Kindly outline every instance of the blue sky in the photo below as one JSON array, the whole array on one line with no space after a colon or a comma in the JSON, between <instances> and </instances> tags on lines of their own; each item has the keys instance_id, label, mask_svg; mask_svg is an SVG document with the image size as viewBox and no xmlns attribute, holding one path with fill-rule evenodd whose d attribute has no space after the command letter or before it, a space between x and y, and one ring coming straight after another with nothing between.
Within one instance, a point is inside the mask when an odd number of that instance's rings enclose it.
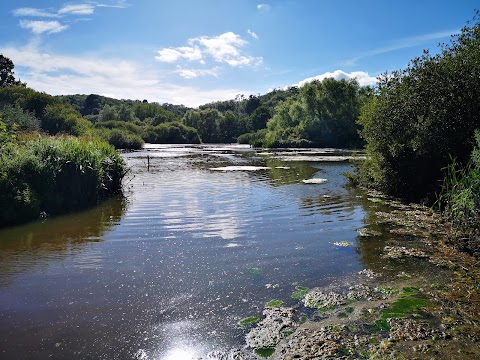
<instances>
[{"instance_id":1,"label":"blue sky","mask_svg":"<svg viewBox=\"0 0 480 360\"><path fill-rule=\"evenodd\" d=\"M228 0L109 0L68 2L53 0L2 0L0 4L0 52L14 61L16 76L33 88L51 94L85 94L96 93L108 96L197 106L210 101L232 99L238 94L263 94L272 89L301 84L307 79L331 76L338 78L356 77L362 84L372 84L380 73L403 68L425 48L437 53L439 43L448 42L451 34L457 33L473 16L477 1L458 0L454 1L320 0L278 0L272 1Z\"/></svg>"}]
</instances>

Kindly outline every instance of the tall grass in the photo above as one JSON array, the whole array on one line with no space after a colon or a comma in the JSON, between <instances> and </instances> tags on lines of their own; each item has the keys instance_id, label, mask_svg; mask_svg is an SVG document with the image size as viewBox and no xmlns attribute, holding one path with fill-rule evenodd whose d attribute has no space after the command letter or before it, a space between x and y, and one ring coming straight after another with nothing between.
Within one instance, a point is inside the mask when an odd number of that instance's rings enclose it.
<instances>
[{"instance_id":1,"label":"tall grass","mask_svg":"<svg viewBox=\"0 0 480 360\"><path fill-rule=\"evenodd\" d=\"M454 161L447 168L447 174L443 184L442 193L439 199L439 203L445 213L453 223L457 231L456 241L461 249L480 257L480 132L476 131L475 136L476 146L472 153L470 160L465 167L461 167Z\"/></svg>"},{"instance_id":2,"label":"tall grass","mask_svg":"<svg viewBox=\"0 0 480 360\"><path fill-rule=\"evenodd\" d=\"M0 226L6 226L24 222L37 218L43 211L47 214L60 214L85 208L93 205L103 198L121 191L121 181L126 172L126 168L122 159L114 149L104 141L71 137L47 137L35 135L29 135L5 144L0 151Z\"/></svg>"}]
</instances>

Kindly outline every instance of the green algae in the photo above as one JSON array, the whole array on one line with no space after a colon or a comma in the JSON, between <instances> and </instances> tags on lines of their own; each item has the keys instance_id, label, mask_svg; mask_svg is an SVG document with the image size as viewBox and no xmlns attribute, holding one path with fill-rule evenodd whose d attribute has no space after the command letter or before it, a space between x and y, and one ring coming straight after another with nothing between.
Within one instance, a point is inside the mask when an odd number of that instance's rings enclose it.
<instances>
[{"instance_id":1,"label":"green algae","mask_svg":"<svg viewBox=\"0 0 480 360\"><path fill-rule=\"evenodd\" d=\"M262 270L259 268L253 267L255 268L252 268L248 269L250 273L250 274L255 275L257 276L262 274Z\"/></svg>"},{"instance_id":2,"label":"green algae","mask_svg":"<svg viewBox=\"0 0 480 360\"><path fill-rule=\"evenodd\" d=\"M280 300L270 300L272 301L268 301L265 305L267 307L279 307L283 305L284 303L284 301Z\"/></svg>"},{"instance_id":3,"label":"green algae","mask_svg":"<svg viewBox=\"0 0 480 360\"><path fill-rule=\"evenodd\" d=\"M401 290L403 290L402 294L400 296L404 297L411 296L417 294L420 290L420 289L413 287L405 287Z\"/></svg>"},{"instance_id":4,"label":"green algae","mask_svg":"<svg viewBox=\"0 0 480 360\"><path fill-rule=\"evenodd\" d=\"M296 286L295 289L296 291L292 293L291 297L294 299L298 300L302 300L305 297L309 290L309 288L301 286Z\"/></svg>"},{"instance_id":5,"label":"green algae","mask_svg":"<svg viewBox=\"0 0 480 360\"><path fill-rule=\"evenodd\" d=\"M266 358L270 357L275 351L275 349L273 348L259 348L255 350L255 353L260 356Z\"/></svg>"},{"instance_id":6,"label":"green algae","mask_svg":"<svg viewBox=\"0 0 480 360\"><path fill-rule=\"evenodd\" d=\"M378 286L378 290L384 294L388 296L392 296L398 294L399 292L399 290L394 288L380 286L379 288Z\"/></svg>"},{"instance_id":7,"label":"green algae","mask_svg":"<svg viewBox=\"0 0 480 360\"><path fill-rule=\"evenodd\" d=\"M245 327L253 325L259 322L260 320L260 318L256 316L251 316L241 319L237 324L241 327Z\"/></svg>"},{"instance_id":8,"label":"green algae","mask_svg":"<svg viewBox=\"0 0 480 360\"><path fill-rule=\"evenodd\" d=\"M428 305L428 300L420 298L409 297L407 298L401 298L396 301L392 303L390 307L381 311L381 319L384 320L391 318L403 318L407 317L415 311L425 307Z\"/></svg>"},{"instance_id":9,"label":"green algae","mask_svg":"<svg viewBox=\"0 0 480 360\"><path fill-rule=\"evenodd\" d=\"M390 331L390 327L391 328L386 319L380 319L375 322L375 324L370 330L371 333L378 333L382 331L386 331L386 332Z\"/></svg>"}]
</instances>

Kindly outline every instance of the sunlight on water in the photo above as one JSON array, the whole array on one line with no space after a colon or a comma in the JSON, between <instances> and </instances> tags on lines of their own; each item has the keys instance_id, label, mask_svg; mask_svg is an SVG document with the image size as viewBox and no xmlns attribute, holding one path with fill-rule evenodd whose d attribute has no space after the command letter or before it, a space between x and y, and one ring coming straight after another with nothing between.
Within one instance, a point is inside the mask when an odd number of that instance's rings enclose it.
<instances>
[{"instance_id":1,"label":"sunlight on water","mask_svg":"<svg viewBox=\"0 0 480 360\"><path fill-rule=\"evenodd\" d=\"M236 326L239 320L248 316L261 316L264 304L273 299L282 299L288 305L295 305L291 295L297 285L309 287L320 286L363 269L362 252L357 251L359 236L356 230L365 227L365 212L355 196L346 188L343 173L351 169L349 164L294 160L296 156L334 156L334 151L303 150L258 154L246 146L184 146L148 145L141 151L123 154L132 171L126 182L125 198L108 201L92 210L0 232L0 349L7 358L71 358L80 353L87 358L130 358L179 360L205 357L208 352L243 347L245 333ZM302 180L319 178L329 180L319 185L305 185ZM288 163L282 161L281 156L288 156ZM352 246L335 246L341 242Z\"/></svg>"}]
</instances>

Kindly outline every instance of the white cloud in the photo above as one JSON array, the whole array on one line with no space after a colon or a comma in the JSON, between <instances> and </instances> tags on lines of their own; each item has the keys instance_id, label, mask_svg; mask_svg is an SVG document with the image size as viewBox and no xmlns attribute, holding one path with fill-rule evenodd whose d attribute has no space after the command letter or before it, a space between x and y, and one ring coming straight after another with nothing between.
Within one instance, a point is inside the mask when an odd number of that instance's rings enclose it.
<instances>
[{"instance_id":1,"label":"white cloud","mask_svg":"<svg viewBox=\"0 0 480 360\"><path fill-rule=\"evenodd\" d=\"M172 63L181 59L185 59L191 61L198 61L203 64L205 63L205 57L211 57L216 62L225 63L233 67L246 66L256 66L262 64L264 58L260 57L254 57L243 54L240 48L249 43L240 36L232 32L229 32L216 36L211 37L207 36L201 36L187 40L190 46L186 47L166 48L158 51L158 55L155 58L160 61Z\"/></svg>"},{"instance_id":2,"label":"white cloud","mask_svg":"<svg viewBox=\"0 0 480 360\"><path fill-rule=\"evenodd\" d=\"M414 36L409 37L393 41L390 45L367 51L363 53L344 62L345 66L352 66L356 64L358 60L399 50L413 47L422 45L432 40L438 40L447 38L454 34L461 32L457 29L455 30L451 30L420 35Z\"/></svg>"},{"instance_id":3,"label":"white cloud","mask_svg":"<svg viewBox=\"0 0 480 360\"><path fill-rule=\"evenodd\" d=\"M57 13L61 15L65 14L84 15L90 15L94 13L95 6L91 4L70 4L63 6Z\"/></svg>"},{"instance_id":4,"label":"white cloud","mask_svg":"<svg viewBox=\"0 0 480 360\"><path fill-rule=\"evenodd\" d=\"M220 68L216 67L211 69L187 69L179 67L174 71L177 73L181 76L186 79L191 79L196 78L200 76L207 76L205 75L211 76L218 77L220 72Z\"/></svg>"},{"instance_id":5,"label":"white cloud","mask_svg":"<svg viewBox=\"0 0 480 360\"><path fill-rule=\"evenodd\" d=\"M26 7L24 8L19 8L14 10L13 13L14 16L23 17L58 17L57 13L52 13L46 10L42 9Z\"/></svg>"},{"instance_id":6,"label":"white cloud","mask_svg":"<svg viewBox=\"0 0 480 360\"><path fill-rule=\"evenodd\" d=\"M111 3L96 3L95 6L100 7L119 8L126 8L130 6L127 2L126 0L116 0L118 1L114 1Z\"/></svg>"},{"instance_id":7,"label":"white cloud","mask_svg":"<svg viewBox=\"0 0 480 360\"><path fill-rule=\"evenodd\" d=\"M253 31L252 31L249 29L247 29L247 32L252 38L257 39L259 38L257 34Z\"/></svg>"},{"instance_id":8,"label":"white cloud","mask_svg":"<svg viewBox=\"0 0 480 360\"><path fill-rule=\"evenodd\" d=\"M262 3L260 4L258 4L257 7L258 10L262 10L265 11L270 9L272 7L268 4Z\"/></svg>"},{"instance_id":9,"label":"white cloud","mask_svg":"<svg viewBox=\"0 0 480 360\"><path fill-rule=\"evenodd\" d=\"M51 33L57 33L68 29L68 25L63 25L57 21L39 21L21 20L20 25L22 28L31 30L34 34Z\"/></svg>"},{"instance_id":10,"label":"white cloud","mask_svg":"<svg viewBox=\"0 0 480 360\"><path fill-rule=\"evenodd\" d=\"M60 56L53 54L42 53L35 49L0 48L0 52L11 59L15 63L17 76L27 83L29 87L54 95L81 94L107 94L120 99L133 99L182 104L194 107L208 102L232 99L239 93L256 93L245 89L229 88L210 90L175 84L160 79L165 78L165 74L156 73L150 69L146 69L137 63L121 60L87 57ZM209 71L212 75L220 70L216 68L206 70L191 70L190 75L208 75L199 73Z\"/></svg>"},{"instance_id":11,"label":"white cloud","mask_svg":"<svg viewBox=\"0 0 480 360\"><path fill-rule=\"evenodd\" d=\"M199 48L197 47L180 47L178 48L168 48L158 51L159 55L154 58L157 60L170 63L175 62L182 58L192 61L195 60L201 60L203 56Z\"/></svg>"},{"instance_id":12,"label":"white cloud","mask_svg":"<svg viewBox=\"0 0 480 360\"><path fill-rule=\"evenodd\" d=\"M300 87L306 84L315 80L323 81L326 78L333 78L336 80L346 79L344 80L356 79L361 86L374 85L376 82L376 77L370 76L367 72L359 71L347 73L341 70L336 70L333 72L327 72L323 74L305 79L292 86Z\"/></svg>"}]
</instances>

